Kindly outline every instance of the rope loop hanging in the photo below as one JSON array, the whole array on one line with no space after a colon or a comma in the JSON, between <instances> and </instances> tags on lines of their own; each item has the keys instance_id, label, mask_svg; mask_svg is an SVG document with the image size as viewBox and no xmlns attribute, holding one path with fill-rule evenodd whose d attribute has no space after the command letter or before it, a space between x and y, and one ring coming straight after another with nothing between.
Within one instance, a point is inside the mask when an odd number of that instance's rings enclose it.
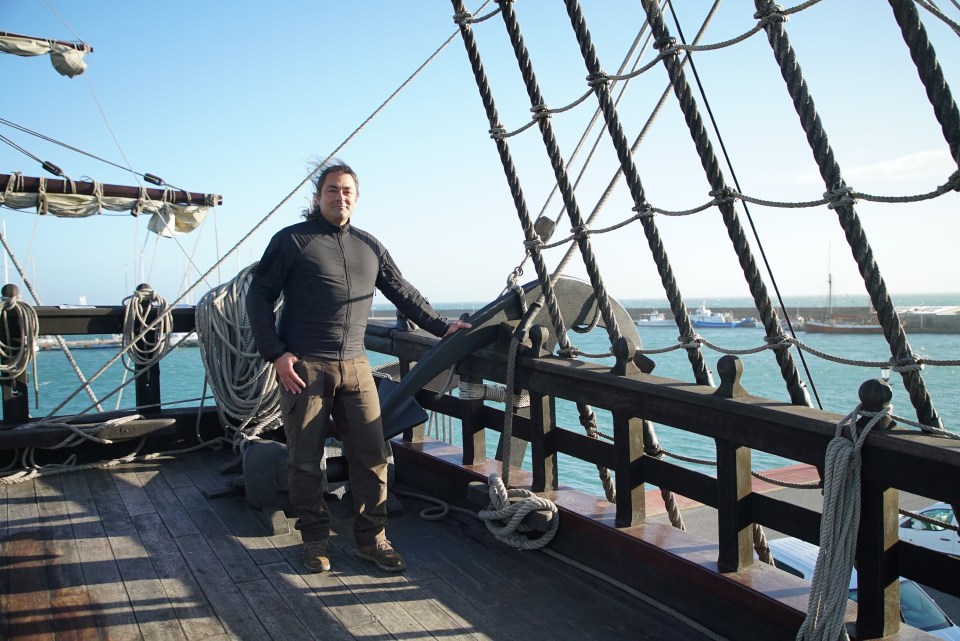
<instances>
[{"instance_id":1,"label":"rope loop hanging","mask_svg":"<svg viewBox=\"0 0 960 641\"><path fill-rule=\"evenodd\" d=\"M141 284L133 294L124 299L124 318L122 334L123 346L131 346L124 354L123 359L124 366L131 371L148 367L161 359L169 347L173 324L166 301L149 285ZM157 321L152 332L140 336L151 322L152 315L156 315ZM126 362L128 357L132 363Z\"/></svg>"},{"instance_id":2,"label":"rope loop hanging","mask_svg":"<svg viewBox=\"0 0 960 641\"><path fill-rule=\"evenodd\" d=\"M35 349L39 332L39 322L35 309L20 299L18 294L0 297L0 358L0 380L13 380L22 375L32 363L35 367ZM14 339L11 329L15 324L19 329L19 336Z\"/></svg>"},{"instance_id":3,"label":"rope loop hanging","mask_svg":"<svg viewBox=\"0 0 960 641\"><path fill-rule=\"evenodd\" d=\"M873 427L892 412L892 406L888 402L879 412L864 411L862 403L837 423L834 439L827 445L824 467L823 507L820 525L820 547L812 579L808 613L796 637L797 641L831 641L848 638L844 626L844 618L860 520L861 498L861 451L864 441ZM860 417L868 418L861 427L857 424Z\"/></svg>"}]
</instances>

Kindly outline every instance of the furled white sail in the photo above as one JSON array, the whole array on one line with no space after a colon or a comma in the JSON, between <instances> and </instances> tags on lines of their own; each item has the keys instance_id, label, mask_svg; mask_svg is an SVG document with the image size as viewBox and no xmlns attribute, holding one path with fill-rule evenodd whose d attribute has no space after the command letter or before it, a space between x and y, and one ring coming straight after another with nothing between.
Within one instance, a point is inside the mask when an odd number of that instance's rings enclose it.
<instances>
[{"instance_id":1,"label":"furled white sail","mask_svg":"<svg viewBox=\"0 0 960 641\"><path fill-rule=\"evenodd\" d=\"M189 233L198 227L204 219L210 206L220 199L214 195L205 195L203 199L207 204L179 204L172 201L175 190L165 188L161 199L151 199L145 188L141 188L139 197L104 196L102 183L93 180L93 194L49 192L46 188L47 179L40 177L40 187L35 191L24 191L18 174L11 175L6 188L0 194L0 205L13 209L34 211L39 215L79 218L100 214L103 210L129 212L135 216L146 214L151 216L148 226L149 230L162 236L170 237L175 233Z\"/></svg>"},{"instance_id":2,"label":"furled white sail","mask_svg":"<svg viewBox=\"0 0 960 641\"><path fill-rule=\"evenodd\" d=\"M87 66L83 59L84 55L93 50L87 45L81 42L75 45L8 33L0 33L0 52L23 56L49 55L53 67L62 75L73 77L82 73L86 70Z\"/></svg>"}]
</instances>

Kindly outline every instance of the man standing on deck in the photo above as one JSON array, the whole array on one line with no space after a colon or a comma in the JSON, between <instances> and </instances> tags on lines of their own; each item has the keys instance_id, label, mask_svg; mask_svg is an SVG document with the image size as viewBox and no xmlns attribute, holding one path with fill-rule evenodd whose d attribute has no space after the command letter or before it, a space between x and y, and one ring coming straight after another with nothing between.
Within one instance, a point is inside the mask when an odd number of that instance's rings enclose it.
<instances>
[{"instance_id":1,"label":"man standing on deck","mask_svg":"<svg viewBox=\"0 0 960 641\"><path fill-rule=\"evenodd\" d=\"M310 571L321 572L331 568L327 555L330 515L323 496L321 463L331 415L342 437L355 513L354 533L358 556L388 571L403 571L405 563L386 538L387 505L387 453L381 420L379 398L364 347L364 336L375 287L407 317L430 333L442 338L470 324L441 318L417 290L405 280L384 246L373 236L349 224L359 193L358 176L349 166L339 163L326 166L315 180L316 189L311 208L304 213L305 221L280 230L271 240L255 270L247 297L247 312L259 354L274 365L282 389L281 412L287 442L289 493L303 541L303 562ZM282 293L284 302L279 324L275 316L275 303Z\"/></svg>"}]
</instances>

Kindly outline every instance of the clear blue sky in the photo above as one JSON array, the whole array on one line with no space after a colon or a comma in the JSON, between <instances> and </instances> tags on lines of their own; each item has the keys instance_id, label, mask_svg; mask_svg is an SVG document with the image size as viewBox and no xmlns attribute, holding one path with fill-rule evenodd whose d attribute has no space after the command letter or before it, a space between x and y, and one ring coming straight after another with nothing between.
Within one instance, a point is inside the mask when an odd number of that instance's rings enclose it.
<instances>
[{"instance_id":1,"label":"clear blue sky","mask_svg":"<svg viewBox=\"0 0 960 641\"><path fill-rule=\"evenodd\" d=\"M45 58L0 57L6 91L1 117L102 157L152 173L190 191L222 193L225 202L200 232L159 241L146 231L146 221L120 214L68 221L0 208L9 242L35 282L43 303L117 304L143 279L170 301L179 296L189 253L204 272L293 191L315 160L326 157L456 30L448 2L261 2L4 0L0 6L0 30L66 40L81 38L94 47L86 77L64 79ZM492 300L523 257L522 234L460 36L338 155L360 172L361 196L353 222L384 240L407 277L434 303ZM843 174L853 189L880 195L908 195L932 191L956 169L886 3L826 0L789 19L790 35ZM698 54L695 60L743 192L770 201L818 200L824 189L763 33L731 48ZM955 193L931 202L904 206L862 203L857 207L890 292L959 292L958 197ZM751 212L781 291L788 295L826 295L828 270L833 273L835 297L865 291L835 215L825 207L789 210L752 206ZM705 298L749 293L717 210L681 218L656 218L682 293L692 307ZM635 158L650 203L680 211L706 202L709 188L672 95ZM541 89L550 108L565 106L585 92L585 68L561 2L528 1L515 4ZM620 299L661 297L662 290L640 225L592 239L608 290ZM475 27L502 122L511 131L529 121L529 104L499 15ZM604 69L613 74L641 26L640 2L582 1ZM509 140L531 215L539 215L554 181L537 127ZM77 178L89 176L106 183L136 184L129 174L0 125L0 133ZM303 188L225 261L219 276L225 280L259 257L271 234L297 220L310 192ZM636 137L666 85L666 72L658 67L633 80L620 110L629 139ZM726 2L701 42L717 43L743 33L753 25L751 2ZM613 173L611 144L605 138L577 197L585 218ZM960 91L960 38L922 11L947 78ZM597 106L593 98L552 120L562 152L569 155ZM621 184L593 227L612 226L630 215L631 202ZM1 171L45 175L33 161L0 143ZM686 1L679 10L685 37L692 40L710 3ZM575 259L569 273L583 276L582 260ZM560 199L554 197L547 213L557 216ZM563 255L558 248L547 254L552 265ZM528 262L524 281L535 275ZM563 221L557 239L571 227Z\"/></svg>"}]
</instances>

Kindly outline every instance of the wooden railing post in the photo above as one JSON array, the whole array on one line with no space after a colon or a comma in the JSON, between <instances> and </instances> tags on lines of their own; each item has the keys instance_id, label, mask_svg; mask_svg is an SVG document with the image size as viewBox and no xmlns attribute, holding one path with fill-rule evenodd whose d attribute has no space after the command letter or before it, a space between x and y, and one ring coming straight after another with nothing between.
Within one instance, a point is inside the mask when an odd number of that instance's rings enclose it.
<instances>
[{"instance_id":1,"label":"wooden railing post","mask_svg":"<svg viewBox=\"0 0 960 641\"><path fill-rule=\"evenodd\" d=\"M558 472L557 451L555 437L556 424L555 409L555 397L530 393L531 452L533 484L532 491L539 492L556 490L558 486Z\"/></svg>"},{"instance_id":2,"label":"wooden railing post","mask_svg":"<svg viewBox=\"0 0 960 641\"><path fill-rule=\"evenodd\" d=\"M857 632L863 638L884 637L898 632L900 624L899 574L892 550L898 539L898 525L899 491L884 484L864 479L861 484L861 505L856 562L858 577L858 601ZM886 382L876 379L867 381L859 388L859 396L864 412L878 412L888 407L892 399L892 390ZM883 417L870 432L891 429L896 424L888 417ZM857 428L863 429L871 417L860 417ZM869 455L866 450L862 450L864 458Z\"/></svg>"},{"instance_id":3,"label":"wooden railing post","mask_svg":"<svg viewBox=\"0 0 960 641\"><path fill-rule=\"evenodd\" d=\"M483 416L485 407L483 399L465 399L461 398L459 402L462 408L461 413L463 456L463 465L476 465L481 464L485 461L486 455L485 429ZM484 380L469 376L460 375L461 383L482 385Z\"/></svg>"},{"instance_id":4,"label":"wooden railing post","mask_svg":"<svg viewBox=\"0 0 960 641\"><path fill-rule=\"evenodd\" d=\"M753 563L753 543L752 520L747 508L749 497L752 491L751 470L751 449L726 440L716 439L717 465L718 565L722 571L737 571ZM741 384L744 363L736 356L726 355L719 359L717 369L721 382L714 396L733 399L748 394Z\"/></svg>"},{"instance_id":5,"label":"wooden railing post","mask_svg":"<svg viewBox=\"0 0 960 641\"><path fill-rule=\"evenodd\" d=\"M2 389L3 423L7 425L15 425L29 422L28 372L24 372L14 378L0 381ZM8 346L20 345L23 338L23 332L18 315L9 314L5 326L0 328L4 333L3 340ZM5 284L0 292L4 298L13 298L19 296L19 288L12 284ZM7 364L5 358L3 364Z\"/></svg>"},{"instance_id":6,"label":"wooden railing post","mask_svg":"<svg viewBox=\"0 0 960 641\"><path fill-rule=\"evenodd\" d=\"M643 420L618 412L613 412L614 453L616 462L615 471L616 505L615 526L620 527L629 527L643 523L645 519L645 492L640 470L644 453L644 437Z\"/></svg>"},{"instance_id":7,"label":"wooden railing post","mask_svg":"<svg viewBox=\"0 0 960 641\"><path fill-rule=\"evenodd\" d=\"M136 397L136 404L138 408L147 408L151 412L156 412L160 410L161 398L160 373L159 362L145 367L137 363L135 367L136 381L135 385ZM159 311L152 306L152 299L147 298L141 303L146 318L145 322L148 326L157 319ZM157 343L158 332L155 328L146 333L139 343L140 347L147 351ZM137 291L152 290L150 286L144 283L137 287ZM136 337L144 330L141 326L133 329Z\"/></svg>"},{"instance_id":8,"label":"wooden railing post","mask_svg":"<svg viewBox=\"0 0 960 641\"><path fill-rule=\"evenodd\" d=\"M752 563L753 539L751 518L746 507L751 491L751 449L718 439L716 443L717 455L717 481L718 555L718 565L722 571L738 571Z\"/></svg>"}]
</instances>

